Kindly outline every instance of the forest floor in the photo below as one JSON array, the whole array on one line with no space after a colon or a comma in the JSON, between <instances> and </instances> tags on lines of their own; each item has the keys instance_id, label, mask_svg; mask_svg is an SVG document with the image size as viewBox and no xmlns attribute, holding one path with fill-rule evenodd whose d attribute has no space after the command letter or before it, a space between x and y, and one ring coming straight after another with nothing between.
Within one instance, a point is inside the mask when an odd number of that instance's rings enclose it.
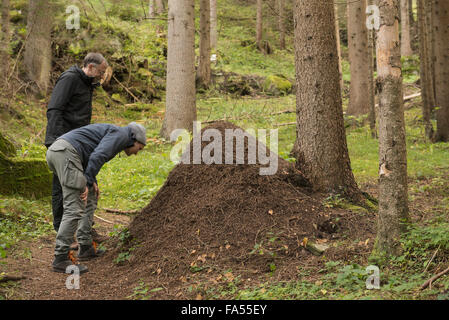
<instances>
[{"instance_id":1,"label":"forest floor","mask_svg":"<svg viewBox=\"0 0 449 320\"><path fill-rule=\"evenodd\" d=\"M120 154L105 165L98 175L99 187L102 192L95 218L95 229L111 238L103 245L109 252L104 258L86 263L90 271L81 277L79 290L67 290L66 285L67 275L51 272L55 234L52 225L50 198L30 199L17 196L1 196L0 200L0 299L289 299L449 299L449 275L441 277L428 289L420 290L420 285L449 266L449 143L432 144L425 139L419 97L405 103L410 213L412 221L402 239L402 254L383 265L379 265L381 285L379 290L366 290L367 266L377 263L370 259L376 228L376 210L367 210L349 203L338 196L312 195L314 201L330 212L361 218L368 227L366 234L349 233L348 237L326 240L331 249L319 257L301 250L299 260L289 259L287 264L274 257L261 267L260 260L249 269L215 264L213 268L202 268L201 264L191 265L189 270L178 274L178 281L166 282L166 269L157 266L162 257L158 257L144 269L137 269L135 263L140 257L139 245L123 245L129 237L129 227L135 214L121 215L105 212L107 208L125 211L141 210L147 206L161 188L175 165L170 160L172 144L158 137L164 113L163 94L150 102L138 103L132 101L120 102L127 94L120 85L108 90L97 90L94 97L93 122L104 122L125 125L135 120L147 127L148 146L137 156L129 157ZM207 121L225 119L244 129L279 129L279 156L289 162L295 161L289 156L295 139L296 95L270 96L263 92L241 96L213 89L197 94L198 119L205 126ZM216 52L219 61L212 68L217 72L231 72L258 77L277 75L290 79L294 78L294 61L293 46L266 56L251 46L242 45L252 38L254 8L239 1L219 1L221 12L220 40ZM154 73L162 79L165 69L162 45L163 39L149 21L136 24L126 20L117 21L110 17L93 19L92 28L102 30L95 39L120 42L123 33L129 38L107 55L114 57L117 77L131 88L142 74L127 65L140 68L141 61L131 61L136 56L152 57L161 66ZM24 93L18 93L11 102L13 114L0 113L0 130L7 133L18 148L18 157L44 157L46 149L43 145L46 101L37 101ZM351 165L359 188L377 198L378 154L378 141L372 138L366 117L357 118L344 115ZM404 96L418 92L419 63L416 56L403 60ZM62 33L58 42L65 51L58 67L65 67L78 60L87 41L81 39L68 49ZM346 49L343 45L343 106L347 106L350 75ZM277 44L276 25L277 18L273 15L267 22L267 37L272 45ZM18 281L1 282L4 275L25 277ZM264 245L255 241L253 252L260 252ZM92 0L99 15L103 10L100 2ZM292 43L290 33L286 42ZM140 1L136 1L136 8L140 8ZM191 254L196 248L187 248ZM199 259L211 259L201 255ZM63 70L54 71L55 76Z\"/></svg>"},{"instance_id":2,"label":"forest floor","mask_svg":"<svg viewBox=\"0 0 449 320\"><path fill-rule=\"evenodd\" d=\"M17 197L9 197L1 200L0 211L10 218L3 221L3 233L9 241L0 271L11 276L21 276L25 279L0 284L0 298L9 299L249 299L448 299L449 280L447 275L436 281L431 289L419 290L423 282L447 267L449 260L448 222L449 188L448 144L431 144L425 141L420 116L420 99L406 102L410 212L413 222L403 240L403 254L386 265L380 266L381 290L367 290L365 282L368 276L366 267L373 263L369 260L375 233L370 231L363 236L343 238L331 241L332 246L347 253L339 256L326 253L319 257L309 254L307 258L290 265L274 264L249 276L247 270L217 268L211 273L199 270L185 273L177 284L167 284L156 280L165 274L156 268L151 278L127 277L132 271L133 247L126 246L126 251L117 250L117 242L127 235L129 223L133 217L105 212L105 207L128 211L141 209L149 203L161 186L174 166L169 159L171 144L159 139L156 132L162 118L157 114L145 120L149 130L150 144L139 156L129 158L118 156L105 165L99 176L102 193L94 225L100 233L110 235L112 239L104 244L111 255L104 259L87 263L91 271L81 277L80 290L67 290L65 286L67 275L53 273L50 268L55 234L51 227L51 217L48 199L30 200ZM279 155L287 160L294 141L294 126L281 124L294 122L294 114L265 115L288 109L294 109L295 97L291 95L283 97L234 98L219 96L198 98L199 120L221 119L226 112L232 121L243 128L279 128ZM346 117L347 136L352 168L361 189L376 197L377 153L377 141L371 138L368 125L365 120ZM325 198L320 195L312 195L327 208L363 216L367 213L359 207L347 203L337 196ZM375 231L376 213L372 212L368 215L371 228ZM115 122L125 124L131 119L115 114ZM287 267L291 270L289 280L280 275ZM413 85L406 85L406 95L417 91ZM97 110L97 122L108 116ZM141 119L142 113L136 113L134 120ZM36 146L30 152L40 152Z\"/></svg>"}]
</instances>

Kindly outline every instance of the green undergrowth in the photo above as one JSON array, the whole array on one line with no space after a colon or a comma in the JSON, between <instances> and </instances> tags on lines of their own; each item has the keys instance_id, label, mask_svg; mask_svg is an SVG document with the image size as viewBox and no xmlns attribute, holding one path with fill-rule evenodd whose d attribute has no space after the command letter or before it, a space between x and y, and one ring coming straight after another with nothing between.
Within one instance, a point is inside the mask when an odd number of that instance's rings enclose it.
<instances>
[{"instance_id":1,"label":"green undergrowth","mask_svg":"<svg viewBox=\"0 0 449 320\"><path fill-rule=\"evenodd\" d=\"M22 241L35 239L41 236L51 233L53 229L52 224L51 209L49 199L32 200L16 196L5 197L1 196L0 201L0 261L7 257L7 250Z\"/></svg>"}]
</instances>

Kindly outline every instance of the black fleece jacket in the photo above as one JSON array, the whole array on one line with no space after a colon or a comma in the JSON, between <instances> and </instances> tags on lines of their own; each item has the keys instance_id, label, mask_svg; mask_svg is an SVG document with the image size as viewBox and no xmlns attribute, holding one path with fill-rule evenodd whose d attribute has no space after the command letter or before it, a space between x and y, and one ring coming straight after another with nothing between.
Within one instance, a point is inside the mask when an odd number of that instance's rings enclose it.
<instances>
[{"instance_id":1,"label":"black fleece jacket","mask_svg":"<svg viewBox=\"0 0 449 320\"><path fill-rule=\"evenodd\" d=\"M80 67L75 65L71 67L61 75L57 81L51 96L47 111L47 128L45 141L45 145L48 147L60 136L74 129L90 124L92 113L92 101L93 91L97 84L93 84L93 78L87 76Z\"/></svg>"}]
</instances>

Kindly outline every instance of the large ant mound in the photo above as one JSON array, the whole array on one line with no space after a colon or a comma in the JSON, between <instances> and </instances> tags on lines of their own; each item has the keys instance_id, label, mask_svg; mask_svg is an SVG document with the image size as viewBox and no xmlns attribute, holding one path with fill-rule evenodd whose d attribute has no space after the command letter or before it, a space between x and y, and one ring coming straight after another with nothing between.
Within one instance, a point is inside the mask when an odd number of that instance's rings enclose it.
<instances>
[{"instance_id":1,"label":"large ant mound","mask_svg":"<svg viewBox=\"0 0 449 320\"><path fill-rule=\"evenodd\" d=\"M311 196L306 179L292 164L275 155L278 162L278 171L272 175L260 175L260 168L265 165L255 164L179 164L172 170L163 186L149 204L134 219L128 228L131 236L132 256L126 268L134 270L129 275L129 279L151 278L152 283L162 283L167 287L179 286L189 275L203 273L210 276L230 269L234 272L253 274L257 273L278 272L290 264L313 256L304 246L304 238L326 241L336 234L345 230L344 218L336 219L329 208L325 208L320 201ZM225 129L240 129L229 122L219 122L201 130L215 129L225 135ZM245 159L248 159L248 138L244 143ZM201 142L201 151L207 146L209 142ZM193 151L192 143L189 150Z\"/></svg>"}]
</instances>

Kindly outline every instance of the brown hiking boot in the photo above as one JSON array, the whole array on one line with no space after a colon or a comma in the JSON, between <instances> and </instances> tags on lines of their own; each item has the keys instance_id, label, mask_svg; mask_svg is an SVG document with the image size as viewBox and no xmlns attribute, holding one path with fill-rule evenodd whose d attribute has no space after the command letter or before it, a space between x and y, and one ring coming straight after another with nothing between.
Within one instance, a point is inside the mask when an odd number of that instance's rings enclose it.
<instances>
[{"instance_id":1,"label":"brown hiking boot","mask_svg":"<svg viewBox=\"0 0 449 320\"><path fill-rule=\"evenodd\" d=\"M97 243L101 243L107 240L109 238L106 236L100 235L93 227L91 232L92 240Z\"/></svg>"},{"instance_id":2,"label":"brown hiking boot","mask_svg":"<svg viewBox=\"0 0 449 320\"><path fill-rule=\"evenodd\" d=\"M77 251L79 249L79 245L77 241L74 242L70 245L69 250L73 251Z\"/></svg>"}]
</instances>

